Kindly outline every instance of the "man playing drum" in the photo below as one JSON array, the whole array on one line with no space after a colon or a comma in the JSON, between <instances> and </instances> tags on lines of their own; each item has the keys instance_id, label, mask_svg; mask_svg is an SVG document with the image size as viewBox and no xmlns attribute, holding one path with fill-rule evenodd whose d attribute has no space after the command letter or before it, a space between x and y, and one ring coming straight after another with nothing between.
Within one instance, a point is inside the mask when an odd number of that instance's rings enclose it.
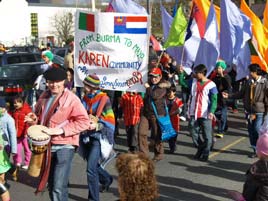
<instances>
[{"instance_id":1,"label":"man playing drum","mask_svg":"<svg viewBox=\"0 0 268 201\"><path fill-rule=\"evenodd\" d=\"M67 188L71 167L72 160L74 155L75 149L79 144L79 133L89 128L89 118L86 111L77 96L66 88L64 88L64 82L66 78L66 71L60 68L52 68L43 73L46 80L48 89L41 94L35 107L35 113L31 113L25 117L25 121L32 125L37 124L43 125L49 128L42 131L51 136L51 148L49 144L45 159L46 165L41 172L41 177L37 192L39 192L46 186L47 178L48 177L49 198L54 201L68 201L68 188ZM50 171L48 175L47 169ZM51 166L48 162L51 161Z\"/></svg>"}]
</instances>

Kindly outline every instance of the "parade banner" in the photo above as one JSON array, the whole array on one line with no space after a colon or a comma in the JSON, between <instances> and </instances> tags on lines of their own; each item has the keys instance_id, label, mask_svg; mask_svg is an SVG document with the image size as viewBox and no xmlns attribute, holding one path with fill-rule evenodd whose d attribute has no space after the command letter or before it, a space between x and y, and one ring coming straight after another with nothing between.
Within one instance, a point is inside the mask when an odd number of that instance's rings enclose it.
<instances>
[{"instance_id":1,"label":"parade banner","mask_svg":"<svg viewBox=\"0 0 268 201\"><path fill-rule=\"evenodd\" d=\"M79 10L76 12L75 35L75 54L74 58L75 62L74 75L75 86L83 87L83 79L89 74L95 74L99 76L101 83L101 88L108 90L145 92L144 84L147 80L147 76L149 32L149 15L138 15L122 13L112 13L90 12Z\"/></svg>"}]
</instances>

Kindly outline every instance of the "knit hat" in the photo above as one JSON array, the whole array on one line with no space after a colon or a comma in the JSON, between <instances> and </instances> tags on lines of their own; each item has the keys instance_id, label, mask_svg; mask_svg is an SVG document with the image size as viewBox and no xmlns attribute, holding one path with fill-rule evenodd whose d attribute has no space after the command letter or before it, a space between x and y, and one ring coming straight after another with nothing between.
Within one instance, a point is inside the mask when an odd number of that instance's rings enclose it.
<instances>
[{"instance_id":1,"label":"knit hat","mask_svg":"<svg viewBox=\"0 0 268 201\"><path fill-rule=\"evenodd\" d=\"M156 67L157 68L152 68L149 73L149 75L156 76L162 76L162 72L161 69Z\"/></svg>"},{"instance_id":2,"label":"knit hat","mask_svg":"<svg viewBox=\"0 0 268 201\"><path fill-rule=\"evenodd\" d=\"M42 56L46 56L51 62L53 60L54 56L52 52L48 50L46 50L42 52Z\"/></svg>"},{"instance_id":3,"label":"knit hat","mask_svg":"<svg viewBox=\"0 0 268 201\"><path fill-rule=\"evenodd\" d=\"M6 102L4 98L0 98L0 107L2 108L6 108Z\"/></svg>"},{"instance_id":4,"label":"knit hat","mask_svg":"<svg viewBox=\"0 0 268 201\"><path fill-rule=\"evenodd\" d=\"M224 71L227 67L226 63L222 60L218 60L218 62L216 64L216 68L221 67Z\"/></svg>"},{"instance_id":5,"label":"knit hat","mask_svg":"<svg viewBox=\"0 0 268 201\"><path fill-rule=\"evenodd\" d=\"M268 134L263 134L261 135L260 135L257 142L256 149L258 157L264 156L262 157L268 157Z\"/></svg>"},{"instance_id":6,"label":"knit hat","mask_svg":"<svg viewBox=\"0 0 268 201\"><path fill-rule=\"evenodd\" d=\"M67 77L67 75L66 70L65 70L61 68L51 67L53 68L49 68L44 74L44 76L46 80L55 81L62 81L66 79Z\"/></svg>"},{"instance_id":7,"label":"knit hat","mask_svg":"<svg viewBox=\"0 0 268 201\"><path fill-rule=\"evenodd\" d=\"M100 85L100 80L98 76L94 74L90 75L89 75L86 77L85 78L83 82L84 84L93 88L94 89L99 89Z\"/></svg>"}]
</instances>

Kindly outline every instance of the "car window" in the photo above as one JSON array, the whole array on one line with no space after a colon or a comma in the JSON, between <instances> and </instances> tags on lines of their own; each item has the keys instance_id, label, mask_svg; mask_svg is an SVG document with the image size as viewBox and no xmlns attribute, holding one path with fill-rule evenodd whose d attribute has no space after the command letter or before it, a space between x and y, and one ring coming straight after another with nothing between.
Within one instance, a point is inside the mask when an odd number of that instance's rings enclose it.
<instances>
[{"instance_id":1,"label":"car window","mask_svg":"<svg viewBox=\"0 0 268 201\"><path fill-rule=\"evenodd\" d=\"M63 50L58 50L56 53L56 55L58 55L64 58L65 54L65 49L61 49Z\"/></svg>"},{"instance_id":2,"label":"car window","mask_svg":"<svg viewBox=\"0 0 268 201\"><path fill-rule=\"evenodd\" d=\"M13 64L20 63L20 57L17 55L10 55L12 56L7 57L7 64Z\"/></svg>"},{"instance_id":3,"label":"car window","mask_svg":"<svg viewBox=\"0 0 268 201\"><path fill-rule=\"evenodd\" d=\"M21 55L21 63L34 62L36 62L36 59L33 54L24 54L26 55Z\"/></svg>"}]
</instances>

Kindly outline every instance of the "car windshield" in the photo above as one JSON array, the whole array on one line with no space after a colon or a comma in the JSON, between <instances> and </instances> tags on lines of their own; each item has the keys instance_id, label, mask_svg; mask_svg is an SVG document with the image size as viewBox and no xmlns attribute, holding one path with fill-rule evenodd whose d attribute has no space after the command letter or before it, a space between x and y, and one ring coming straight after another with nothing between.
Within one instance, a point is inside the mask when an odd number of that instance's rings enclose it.
<instances>
[{"instance_id":1,"label":"car windshield","mask_svg":"<svg viewBox=\"0 0 268 201\"><path fill-rule=\"evenodd\" d=\"M32 68L34 67L30 65L6 65L4 66L0 66L0 78L3 79L7 79L5 78L12 79L21 79L19 78L25 79L29 78L30 79L33 75L35 71Z\"/></svg>"}]
</instances>

